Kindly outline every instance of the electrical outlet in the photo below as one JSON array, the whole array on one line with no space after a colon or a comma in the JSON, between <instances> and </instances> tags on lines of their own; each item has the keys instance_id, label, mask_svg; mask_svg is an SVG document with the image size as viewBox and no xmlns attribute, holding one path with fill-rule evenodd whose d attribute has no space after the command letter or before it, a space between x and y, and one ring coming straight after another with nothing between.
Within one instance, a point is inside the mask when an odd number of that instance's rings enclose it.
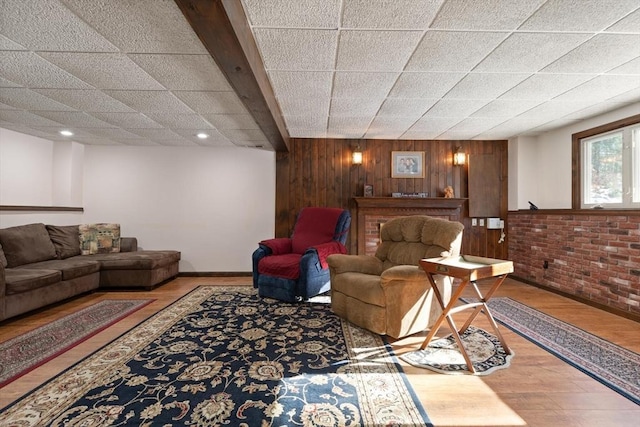
<instances>
[{"instance_id":1,"label":"electrical outlet","mask_svg":"<svg viewBox=\"0 0 640 427\"><path fill-rule=\"evenodd\" d=\"M479 220L479 224L482 228L485 224L485 222L484 218L480 218Z\"/></svg>"},{"instance_id":2,"label":"electrical outlet","mask_svg":"<svg viewBox=\"0 0 640 427\"><path fill-rule=\"evenodd\" d=\"M472 218L472 226L477 226L477 222L478 224L477 218Z\"/></svg>"}]
</instances>

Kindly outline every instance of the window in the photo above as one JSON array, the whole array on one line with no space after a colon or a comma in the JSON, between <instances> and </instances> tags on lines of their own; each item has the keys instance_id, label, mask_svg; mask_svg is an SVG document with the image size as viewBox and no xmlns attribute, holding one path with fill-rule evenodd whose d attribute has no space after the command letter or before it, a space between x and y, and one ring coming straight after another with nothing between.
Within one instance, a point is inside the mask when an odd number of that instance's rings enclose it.
<instances>
[{"instance_id":1,"label":"window","mask_svg":"<svg viewBox=\"0 0 640 427\"><path fill-rule=\"evenodd\" d=\"M640 207L640 115L634 117L577 134L573 134L574 170L574 184L573 207L585 209L593 208L616 209L635 209Z\"/></svg>"}]
</instances>

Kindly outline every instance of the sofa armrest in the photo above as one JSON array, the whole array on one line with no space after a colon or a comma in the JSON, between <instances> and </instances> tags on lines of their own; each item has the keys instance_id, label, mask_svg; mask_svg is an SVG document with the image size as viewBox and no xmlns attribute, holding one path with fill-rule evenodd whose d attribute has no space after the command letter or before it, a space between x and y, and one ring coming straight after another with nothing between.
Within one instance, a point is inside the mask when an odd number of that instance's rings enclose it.
<instances>
[{"instance_id":1,"label":"sofa armrest","mask_svg":"<svg viewBox=\"0 0 640 427\"><path fill-rule=\"evenodd\" d=\"M381 283L383 287L388 283L396 280L401 281L423 281L427 284L428 279L423 269L417 266L411 265L399 265L386 269L381 275Z\"/></svg>"},{"instance_id":2,"label":"sofa armrest","mask_svg":"<svg viewBox=\"0 0 640 427\"><path fill-rule=\"evenodd\" d=\"M120 242L120 252L134 252L138 251L137 238L133 237L121 237Z\"/></svg>"},{"instance_id":3,"label":"sofa armrest","mask_svg":"<svg viewBox=\"0 0 640 427\"><path fill-rule=\"evenodd\" d=\"M375 257L364 255L351 255L336 254L328 256L327 261L330 268L334 274L339 274L349 272L355 272L373 275L380 275L382 272L382 261Z\"/></svg>"}]
</instances>

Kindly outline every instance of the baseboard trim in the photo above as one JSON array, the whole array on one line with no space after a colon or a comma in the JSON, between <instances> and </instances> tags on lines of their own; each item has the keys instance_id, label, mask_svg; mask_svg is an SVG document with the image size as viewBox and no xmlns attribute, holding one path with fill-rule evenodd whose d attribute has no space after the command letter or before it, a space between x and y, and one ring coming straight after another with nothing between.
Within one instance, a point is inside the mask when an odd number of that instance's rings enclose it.
<instances>
[{"instance_id":1,"label":"baseboard trim","mask_svg":"<svg viewBox=\"0 0 640 427\"><path fill-rule=\"evenodd\" d=\"M181 272L177 275L180 277L248 277L252 276L252 272L242 271L244 272Z\"/></svg>"},{"instance_id":2,"label":"baseboard trim","mask_svg":"<svg viewBox=\"0 0 640 427\"><path fill-rule=\"evenodd\" d=\"M597 302L592 301L586 298L575 295L544 285L538 283L534 281L520 277L516 275L510 274L509 277L513 279L524 283L562 296L610 313L640 323L640 315L633 314L619 309L613 308Z\"/></svg>"}]
</instances>

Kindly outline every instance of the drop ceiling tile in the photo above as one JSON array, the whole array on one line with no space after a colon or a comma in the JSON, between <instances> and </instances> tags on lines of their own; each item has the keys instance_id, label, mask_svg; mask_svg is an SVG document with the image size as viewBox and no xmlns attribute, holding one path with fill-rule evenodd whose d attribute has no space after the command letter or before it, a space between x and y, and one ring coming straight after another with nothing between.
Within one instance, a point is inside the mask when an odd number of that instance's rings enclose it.
<instances>
[{"instance_id":1,"label":"drop ceiling tile","mask_svg":"<svg viewBox=\"0 0 640 427\"><path fill-rule=\"evenodd\" d=\"M330 97L333 77L334 72L294 71L279 71L273 70L268 73L274 91L281 97L293 98L302 96L310 98L321 97Z\"/></svg>"},{"instance_id":2,"label":"drop ceiling tile","mask_svg":"<svg viewBox=\"0 0 640 427\"><path fill-rule=\"evenodd\" d=\"M543 72L556 73L601 73L623 64L639 56L640 56L640 35L618 34L598 34L574 50L543 69Z\"/></svg>"},{"instance_id":3,"label":"drop ceiling tile","mask_svg":"<svg viewBox=\"0 0 640 427\"><path fill-rule=\"evenodd\" d=\"M473 117L482 118L495 118L493 117L505 118L512 117L530 109L538 105L542 102L541 100L521 99L498 99L493 101L492 101L479 109L472 114Z\"/></svg>"},{"instance_id":4,"label":"drop ceiling tile","mask_svg":"<svg viewBox=\"0 0 640 427\"><path fill-rule=\"evenodd\" d=\"M437 139L442 140L470 140L479 133L472 131L466 131L448 130L437 136Z\"/></svg>"},{"instance_id":5,"label":"drop ceiling tile","mask_svg":"<svg viewBox=\"0 0 640 427\"><path fill-rule=\"evenodd\" d=\"M64 51L101 52L116 52L117 48L71 11L59 0L24 0L22 1L5 1L2 5L2 34L32 51Z\"/></svg>"},{"instance_id":6,"label":"drop ceiling tile","mask_svg":"<svg viewBox=\"0 0 640 427\"><path fill-rule=\"evenodd\" d=\"M337 128L335 129L331 129L327 131L327 138L338 139L362 139L365 133L366 133L366 129L341 129Z\"/></svg>"},{"instance_id":7,"label":"drop ceiling tile","mask_svg":"<svg viewBox=\"0 0 640 427\"><path fill-rule=\"evenodd\" d=\"M486 131L506 121L506 117L493 117L489 118L485 117L470 117L464 119L446 131L450 136L452 132L460 132L471 133L471 135L466 138L470 138L478 134Z\"/></svg>"},{"instance_id":8,"label":"drop ceiling tile","mask_svg":"<svg viewBox=\"0 0 640 427\"><path fill-rule=\"evenodd\" d=\"M446 73L434 72L428 73L406 72L401 74L393 88L389 94L389 97L398 98L439 98L446 94L452 88L465 76L465 73Z\"/></svg>"},{"instance_id":9,"label":"drop ceiling tile","mask_svg":"<svg viewBox=\"0 0 640 427\"><path fill-rule=\"evenodd\" d=\"M260 0L242 0L243 5L249 21L252 26L309 28L337 28L339 24L341 4L341 0L271 0L267 2Z\"/></svg>"},{"instance_id":10,"label":"drop ceiling tile","mask_svg":"<svg viewBox=\"0 0 640 427\"><path fill-rule=\"evenodd\" d=\"M604 101L610 98L640 87L640 78L637 76L631 76L623 75L619 76L605 75L601 75L589 81L554 98L554 101L582 101L595 102Z\"/></svg>"},{"instance_id":11,"label":"drop ceiling tile","mask_svg":"<svg viewBox=\"0 0 640 427\"><path fill-rule=\"evenodd\" d=\"M165 88L152 78L141 68L125 55L121 54L103 53L48 52L40 53L44 58L73 75L99 89L147 90L161 90ZM107 70L110 72L96 72L96 70Z\"/></svg>"},{"instance_id":12,"label":"drop ceiling tile","mask_svg":"<svg viewBox=\"0 0 640 427\"><path fill-rule=\"evenodd\" d=\"M250 141L255 142L255 141L267 143L268 142L262 131L258 129L224 129L219 132L232 141Z\"/></svg>"},{"instance_id":13,"label":"drop ceiling tile","mask_svg":"<svg viewBox=\"0 0 640 427\"><path fill-rule=\"evenodd\" d=\"M509 33L491 32L438 31L428 31L424 36L409 61L406 68L407 71L455 71L466 72L471 70L497 46L503 40L507 37Z\"/></svg>"},{"instance_id":14,"label":"drop ceiling tile","mask_svg":"<svg viewBox=\"0 0 640 427\"><path fill-rule=\"evenodd\" d=\"M433 28L464 30L516 30L545 0L511 0L507 2L500 0L471 1L465 0L448 0L443 5L431 26Z\"/></svg>"},{"instance_id":15,"label":"drop ceiling tile","mask_svg":"<svg viewBox=\"0 0 640 427\"><path fill-rule=\"evenodd\" d=\"M152 77L168 89L175 90L231 91L232 90L224 75L210 55L179 55L157 54L130 54L129 57Z\"/></svg>"},{"instance_id":16,"label":"drop ceiling tile","mask_svg":"<svg viewBox=\"0 0 640 427\"><path fill-rule=\"evenodd\" d=\"M193 139L189 141L196 145L200 146L211 147L221 147L246 146L250 144L246 144L238 145L231 141L224 139L225 140L198 139L194 137Z\"/></svg>"},{"instance_id":17,"label":"drop ceiling tile","mask_svg":"<svg viewBox=\"0 0 640 427\"><path fill-rule=\"evenodd\" d=\"M534 33L514 33L484 59L474 70L480 72L536 72L564 55L589 38L590 34L535 33Z\"/></svg>"},{"instance_id":18,"label":"drop ceiling tile","mask_svg":"<svg viewBox=\"0 0 640 427\"><path fill-rule=\"evenodd\" d=\"M411 98L387 98L382 105L377 115L383 117L387 116L412 118L416 119L420 117L439 100L437 99Z\"/></svg>"},{"instance_id":19,"label":"drop ceiling tile","mask_svg":"<svg viewBox=\"0 0 640 427\"><path fill-rule=\"evenodd\" d=\"M495 99L511 88L530 76L530 74L524 73L470 73L459 82L444 97L454 99Z\"/></svg>"},{"instance_id":20,"label":"drop ceiling tile","mask_svg":"<svg viewBox=\"0 0 640 427\"><path fill-rule=\"evenodd\" d=\"M80 79L70 74L33 52L23 51L0 51L0 76L10 81L25 87L34 88L59 88L82 89L91 89L92 87Z\"/></svg>"},{"instance_id":21,"label":"drop ceiling tile","mask_svg":"<svg viewBox=\"0 0 640 427\"><path fill-rule=\"evenodd\" d=\"M610 27L605 30L608 32L616 32L633 33L638 34L640 31L640 8L635 11L621 19Z\"/></svg>"},{"instance_id":22,"label":"drop ceiling tile","mask_svg":"<svg viewBox=\"0 0 640 427\"><path fill-rule=\"evenodd\" d=\"M338 132L339 133L348 131L351 134L360 134L361 137L365 133L373 118L372 116L360 117L350 117L340 116L334 117L330 116L329 119L327 133L329 134Z\"/></svg>"},{"instance_id":23,"label":"drop ceiling tile","mask_svg":"<svg viewBox=\"0 0 640 427\"><path fill-rule=\"evenodd\" d=\"M376 99L360 98L335 98L330 101L331 103L329 115L334 116L374 116L380 108L382 102Z\"/></svg>"},{"instance_id":24,"label":"drop ceiling tile","mask_svg":"<svg viewBox=\"0 0 640 427\"><path fill-rule=\"evenodd\" d=\"M133 112L134 110L117 100L107 95L101 91L93 89L80 90L72 89L33 89L38 93L75 109L87 112Z\"/></svg>"},{"instance_id":25,"label":"drop ceiling tile","mask_svg":"<svg viewBox=\"0 0 640 427\"><path fill-rule=\"evenodd\" d=\"M291 138L326 138L327 134L326 129L316 129L304 127L305 128L288 128L288 131Z\"/></svg>"},{"instance_id":26,"label":"drop ceiling tile","mask_svg":"<svg viewBox=\"0 0 640 427\"><path fill-rule=\"evenodd\" d=\"M460 122L462 118L456 117L430 117L426 116L419 119L407 132L415 132L426 131L434 137L450 128Z\"/></svg>"},{"instance_id":27,"label":"drop ceiling tile","mask_svg":"<svg viewBox=\"0 0 640 427\"><path fill-rule=\"evenodd\" d=\"M13 41L1 34L0 35L0 51L4 51L28 50L25 47ZM2 27L4 31L4 21L2 21Z\"/></svg>"},{"instance_id":28,"label":"drop ceiling tile","mask_svg":"<svg viewBox=\"0 0 640 427\"><path fill-rule=\"evenodd\" d=\"M286 125L288 129L307 129L315 131L319 131L326 132L328 117L314 116L285 116L284 118Z\"/></svg>"},{"instance_id":29,"label":"drop ceiling tile","mask_svg":"<svg viewBox=\"0 0 640 427\"><path fill-rule=\"evenodd\" d=\"M433 20L444 0L346 0L344 3L342 23L342 28L374 28L397 29L426 29Z\"/></svg>"},{"instance_id":30,"label":"drop ceiling tile","mask_svg":"<svg viewBox=\"0 0 640 427\"><path fill-rule=\"evenodd\" d=\"M136 112L129 113L127 112L122 113L116 112L93 112L91 115L103 121L118 127L127 128L159 128L163 126L143 114Z\"/></svg>"},{"instance_id":31,"label":"drop ceiling tile","mask_svg":"<svg viewBox=\"0 0 640 427\"><path fill-rule=\"evenodd\" d=\"M366 139L397 139L404 134L406 130L399 130L391 128L385 128L369 127L363 137L361 138Z\"/></svg>"},{"instance_id":32,"label":"drop ceiling tile","mask_svg":"<svg viewBox=\"0 0 640 427\"><path fill-rule=\"evenodd\" d=\"M275 29L255 28L254 35L263 59L265 70L285 70L298 71L307 70L320 71L333 69L337 46L338 30Z\"/></svg>"},{"instance_id":33,"label":"drop ceiling tile","mask_svg":"<svg viewBox=\"0 0 640 427\"><path fill-rule=\"evenodd\" d=\"M0 102L0 109L5 110L16 110L16 108L7 104Z\"/></svg>"},{"instance_id":34,"label":"drop ceiling tile","mask_svg":"<svg viewBox=\"0 0 640 427\"><path fill-rule=\"evenodd\" d=\"M140 138L140 135L130 132L124 129L118 128L73 128L74 132L78 131L79 135L78 136L74 135L74 139L81 138L89 137L101 139L111 139L115 140Z\"/></svg>"},{"instance_id":35,"label":"drop ceiling tile","mask_svg":"<svg viewBox=\"0 0 640 427\"><path fill-rule=\"evenodd\" d=\"M398 137L397 139L402 140L432 140L437 138L442 132L437 131L433 130L418 130L420 131L409 130Z\"/></svg>"},{"instance_id":36,"label":"drop ceiling tile","mask_svg":"<svg viewBox=\"0 0 640 427\"><path fill-rule=\"evenodd\" d=\"M193 91L173 91L174 96L175 95L194 111L198 113L227 114L248 114L248 112L236 94L233 92Z\"/></svg>"},{"instance_id":37,"label":"drop ceiling tile","mask_svg":"<svg viewBox=\"0 0 640 427\"><path fill-rule=\"evenodd\" d=\"M73 140L84 145L109 146L116 145L121 145L121 144L112 140L106 138L86 137L81 138L77 138Z\"/></svg>"},{"instance_id":38,"label":"drop ceiling tile","mask_svg":"<svg viewBox=\"0 0 640 427\"><path fill-rule=\"evenodd\" d=\"M171 130L163 128L131 128L129 129L122 129L125 131L136 136L156 141L180 139L183 138Z\"/></svg>"},{"instance_id":39,"label":"drop ceiling tile","mask_svg":"<svg viewBox=\"0 0 640 427\"><path fill-rule=\"evenodd\" d=\"M402 71L409 58L419 42L422 35L422 31L355 31L347 30L340 32L338 51L336 66L337 70L370 71Z\"/></svg>"},{"instance_id":40,"label":"drop ceiling tile","mask_svg":"<svg viewBox=\"0 0 640 427\"><path fill-rule=\"evenodd\" d=\"M400 135L409 129L417 120L417 118L405 117L398 117L384 116L386 117L377 116L371 123L367 133L375 131L379 135L385 132L385 130L391 130L393 134L400 132L396 137Z\"/></svg>"},{"instance_id":41,"label":"drop ceiling tile","mask_svg":"<svg viewBox=\"0 0 640 427\"><path fill-rule=\"evenodd\" d=\"M360 72L336 72L335 74L332 98L373 98L381 100L385 98L401 73L382 73Z\"/></svg>"},{"instance_id":42,"label":"drop ceiling tile","mask_svg":"<svg viewBox=\"0 0 640 427\"><path fill-rule=\"evenodd\" d=\"M561 0L549 0L539 9L521 26L519 30L544 31L590 31L595 32L600 31L610 26L623 16L638 8L638 0L604 0L581 2Z\"/></svg>"},{"instance_id":43,"label":"drop ceiling tile","mask_svg":"<svg viewBox=\"0 0 640 427\"><path fill-rule=\"evenodd\" d=\"M456 117L460 120L470 115L488 103L488 100L468 99L441 99L423 115L426 117L449 117L453 118Z\"/></svg>"},{"instance_id":44,"label":"drop ceiling tile","mask_svg":"<svg viewBox=\"0 0 640 427\"><path fill-rule=\"evenodd\" d=\"M640 88L623 93L607 100L609 102L633 103L640 103Z\"/></svg>"},{"instance_id":45,"label":"drop ceiling tile","mask_svg":"<svg viewBox=\"0 0 640 427\"><path fill-rule=\"evenodd\" d=\"M200 129L174 129L173 131L180 136L185 139L192 142L199 144L203 141L208 141L209 143L213 141L229 141L227 137L218 131L214 129L210 128L204 128ZM202 132L203 132L210 136L205 139L201 139L196 136Z\"/></svg>"},{"instance_id":46,"label":"drop ceiling tile","mask_svg":"<svg viewBox=\"0 0 640 427\"><path fill-rule=\"evenodd\" d=\"M31 127L32 126L57 126L64 127L63 124L29 112L21 110L0 110L0 120L12 123L19 126Z\"/></svg>"},{"instance_id":47,"label":"drop ceiling tile","mask_svg":"<svg viewBox=\"0 0 640 427\"><path fill-rule=\"evenodd\" d=\"M74 110L72 108L63 104L57 102L32 90L25 88L3 88L0 92L0 101L16 108L27 110L41 110L64 111Z\"/></svg>"},{"instance_id":48,"label":"drop ceiling tile","mask_svg":"<svg viewBox=\"0 0 640 427\"><path fill-rule=\"evenodd\" d=\"M101 128L109 128L115 126L83 112L70 112L48 111L37 111L36 114L59 123L63 124L68 127L75 128L73 127L86 128L90 127Z\"/></svg>"},{"instance_id":49,"label":"drop ceiling tile","mask_svg":"<svg viewBox=\"0 0 640 427\"><path fill-rule=\"evenodd\" d=\"M144 114L152 120L171 129L192 129L196 130L203 129L210 129L213 127L200 116L196 114L177 114L162 112L150 112Z\"/></svg>"},{"instance_id":50,"label":"drop ceiling tile","mask_svg":"<svg viewBox=\"0 0 640 427\"><path fill-rule=\"evenodd\" d=\"M206 50L174 1L146 0L122 1L65 0L65 4L77 15L103 35L122 51L132 53L141 52L199 54L205 54Z\"/></svg>"},{"instance_id":51,"label":"drop ceiling tile","mask_svg":"<svg viewBox=\"0 0 640 427\"><path fill-rule=\"evenodd\" d=\"M219 129L259 129L258 125L250 114L215 114L201 113L201 116L216 128Z\"/></svg>"},{"instance_id":52,"label":"drop ceiling tile","mask_svg":"<svg viewBox=\"0 0 640 427\"><path fill-rule=\"evenodd\" d=\"M193 112L190 108L169 91L136 91L132 90L122 91L104 90L106 94L120 101L135 110L141 112L174 112L180 114L188 114Z\"/></svg>"},{"instance_id":53,"label":"drop ceiling tile","mask_svg":"<svg viewBox=\"0 0 640 427\"><path fill-rule=\"evenodd\" d=\"M564 120L583 120L615 110L630 105L627 103L617 103L605 101L601 103L593 105L575 112L563 117Z\"/></svg>"},{"instance_id":54,"label":"drop ceiling tile","mask_svg":"<svg viewBox=\"0 0 640 427\"><path fill-rule=\"evenodd\" d=\"M295 98L283 98L278 100L283 116L304 115L310 115L327 116L329 112L330 99L317 99Z\"/></svg>"},{"instance_id":55,"label":"drop ceiling tile","mask_svg":"<svg viewBox=\"0 0 640 427\"><path fill-rule=\"evenodd\" d=\"M544 74L540 73L533 75L520 83L500 96L500 99L543 100L547 100L555 97L566 91L578 86L583 83L595 77L595 74Z\"/></svg>"},{"instance_id":56,"label":"drop ceiling tile","mask_svg":"<svg viewBox=\"0 0 640 427\"><path fill-rule=\"evenodd\" d=\"M611 70L607 71L607 74L623 74L640 76L640 56L618 67L616 67Z\"/></svg>"},{"instance_id":57,"label":"drop ceiling tile","mask_svg":"<svg viewBox=\"0 0 640 427\"><path fill-rule=\"evenodd\" d=\"M16 83L10 81L2 77L0 77L0 88L13 87L22 87L22 86ZM0 68L0 73L2 73L2 68ZM1 52L0 55L1 57Z\"/></svg>"}]
</instances>

